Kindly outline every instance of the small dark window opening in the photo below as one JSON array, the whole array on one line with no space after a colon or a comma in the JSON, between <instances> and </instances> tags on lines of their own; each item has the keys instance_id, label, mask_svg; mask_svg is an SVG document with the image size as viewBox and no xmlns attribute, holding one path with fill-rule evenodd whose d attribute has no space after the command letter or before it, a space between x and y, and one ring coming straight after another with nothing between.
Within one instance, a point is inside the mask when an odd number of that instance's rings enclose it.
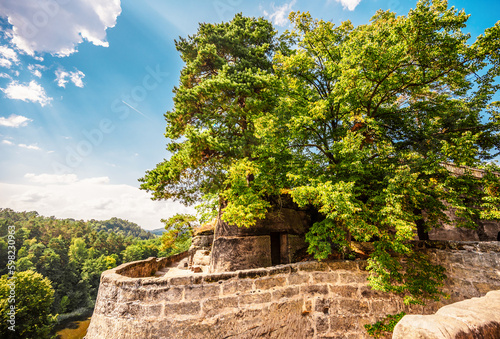
<instances>
[{"instance_id":1,"label":"small dark window opening","mask_svg":"<svg viewBox=\"0 0 500 339\"><path fill-rule=\"evenodd\" d=\"M500 241L500 232L498 232L497 237L497 241Z\"/></svg>"},{"instance_id":2,"label":"small dark window opening","mask_svg":"<svg viewBox=\"0 0 500 339\"><path fill-rule=\"evenodd\" d=\"M279 232L272 232L270 233L271 245L271 258L272 264L273 266L278 265L281 263L281 237Z\"/></svg>"}]
</instances>

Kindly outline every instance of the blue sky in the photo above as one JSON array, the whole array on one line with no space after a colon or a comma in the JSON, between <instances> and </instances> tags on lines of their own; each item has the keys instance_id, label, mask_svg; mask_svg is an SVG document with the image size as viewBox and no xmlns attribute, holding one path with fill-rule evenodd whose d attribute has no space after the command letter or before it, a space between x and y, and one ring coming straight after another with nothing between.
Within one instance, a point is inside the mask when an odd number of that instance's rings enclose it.
<instances>
[{"instance_id":1,"label":"blue sky","mask_svg":"<svg viewBox=\"0 0 500 339\"><path fill-rule=\"evenodd\" d=\"M310 11L312 16L338 23L349 19L356 25L366 23L377 9L390 9L403 16L417 1L379 0L334 0L312 1L299 0L270 2L234 0L201 1L121 0L1 0L0 12L0 206L20 210L37 210L40 214L81 219L104 219L116 216L135 222L147 229L161 228L160 219L194 210L173 202L153 202L145 192L139 190L137 179L168 155L165 150L166 140L163 135L165 129L164 112L172 108L172 89L178 82L179 73L183 65L174 45L174 39L195 33L199 22L216 22L227 21L240 12L247 16L263 16L272 21L280 32L289 27L287 16L290 11ZM450 0L449 4L472 14L466 29L474 38L500 19L500 2L488 0Z\"/></svg>"}]
</instances>

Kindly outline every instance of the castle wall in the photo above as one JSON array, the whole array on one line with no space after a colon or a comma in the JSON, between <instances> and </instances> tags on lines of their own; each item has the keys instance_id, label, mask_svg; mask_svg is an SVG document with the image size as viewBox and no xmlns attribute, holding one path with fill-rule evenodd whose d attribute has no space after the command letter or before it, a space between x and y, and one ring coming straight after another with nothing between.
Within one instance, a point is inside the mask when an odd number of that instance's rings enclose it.
<instances>
[{"instance_id":1,"label":"castle wall","mask_svg":"<svg viewBox=\"0 0 500 339\"><path fill-rule=\"evenodd\" d=\"M367 285L366 261L307 262L231 272L174 277L149 277L153 262L163 263L155 259L125 264L103 273L94 312L86 338L224 338L228 337L247 338L368 338L363 325L376 322L386 315L404 311L415 314L430 314L446 304L484 295L489 291L500 289L500 242L427 242L422 250L427 251L433 260L446 268L448 276L444 290L450 294L450 299L424 306L405 306L400 298L384 293L371 290ZM149 267L142 271L138 269L141 265ZM136 272L136 276L131 278L131 272Z\"/></svg>"}]
</instances>

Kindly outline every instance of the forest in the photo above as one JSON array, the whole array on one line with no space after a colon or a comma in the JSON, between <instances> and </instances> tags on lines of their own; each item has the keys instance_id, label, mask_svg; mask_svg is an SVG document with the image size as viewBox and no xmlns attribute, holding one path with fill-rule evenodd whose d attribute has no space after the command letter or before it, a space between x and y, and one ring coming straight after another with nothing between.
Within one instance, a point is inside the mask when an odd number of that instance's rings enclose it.
<instances>
[{"instance_id":1,"label":"forest","mask_svg":"<svg viewBox=\"0 0 500 339\"><path fill-rule=\"evenodd\" d=\"M41 216L36 212L17 212L7 208L0 208L0 315L1 319L0 332L2 339L13 332L8 331L9 283L15 280L16 314L16 338L47 338L54 325L68 318L83 314L91 314L93 309L98 290L101 273L123 263L147 258L168 256L187 250L190 244L190 234L186 233L184 237L177 237L175 232L165 232L165 240L143 229L136 224L119 218L114 218L104 221L93 220L85 221ZM8 250L8 245L15 243L15 257ZM9 270L14 274L14 280L9 280Z\"/></svg>"}]
</instances>

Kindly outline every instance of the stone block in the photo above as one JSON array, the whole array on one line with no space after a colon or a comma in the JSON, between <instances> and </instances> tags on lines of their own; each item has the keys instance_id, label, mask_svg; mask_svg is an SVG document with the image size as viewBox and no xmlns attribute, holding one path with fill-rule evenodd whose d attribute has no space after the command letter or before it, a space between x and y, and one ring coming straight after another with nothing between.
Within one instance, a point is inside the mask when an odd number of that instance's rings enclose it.
<instances>
[{"instance_id":1,"label":"stone block","mask_svg":"<svg viewBox=\"0 0 500 339\"><path fill-rule=\"evenodd\" d=\"M328 283L335 284L337 283L339 278L339 274L335 272L313 272L311 274L314 283Z\"/></svg>"},{"instance_id":2,"label":"stone block","mask_svg":"<svg viewBox=\"0 0 500 339\"><path fill-rule=\"evenodd\" d=\"M184 296L184 300L199 300L208 298L219 297L221 288L219 284L203 284L201 285L193 285L185 287Z\"/></svg>"},{"instance_id":3,"label":"stone block","mask_svg":"<svg viewBox=\"0 0 500 339\"><path fill-rule=\"evenodd\" d=\"M309 283L310 277L310 275L308 274L303 274L296 273L292 274L287 277L288 283L288 285L300 285L304 284Z\"/></svg>"},{"instance_id":4,"label":"stone block","mask_svg":"<svg viewBox=\"0 0 500 339\"><path fill-rule=\"evenodd\" d=\"M339 274L339 280L340 284L364 283L368 282L367 281L368 274L357 271L356 272L340 273Z\"/></svg>"},{"instance_id":5,"label":"stone block","mask_svg":"<svg viewBox=\"0 0 500 339\"><path fill-rule=\"evenodd\" d=\"M128 288L122 288L118 291L117 302L126 302L131 301L140 300L144 299L145 294L145 290L136 288L137 289L130 288L126 287Z\"/></svg>"},{"instance_id":6,"label":"stone block","mask_svg":"<svg viewBox=\"0 0 500 339\"><path fill-rule=\"evenodd\" d=\"M270 272L266 269L254 269L250 270L245 270L238 272L238 277L239 279L243 279L247 278L254 279L267 276L269 273Z\"/></svg>"},{"instance_id":7,"label":"stone block","mask_svg":"<svg viewBox=\"0 0 500 339\"><path fill-rule=\"evenodd\" d=\"M356 271L360 268L358 268L358 264L356 261L344 260L339 260L335 261L327 262L330 269L335 271L340 270Z\"/></svg>"},{"instance_id":8,"label":"stone block","mask_svg":"<svg viewBox=\"0 0 500 339\"><path fill-rule=\"evenodd\" d=\"M271 247L270 236L267 235L263 236L249 236L234 238L236 237L219 237L214 240L210 264L213 272L225 272L250 269L262 267L267 267L272 265L270 251Z\"/></svg>"},{"instance_id":9,"label":"stone block","mask_svg":"<svg viewBox=\"0 0 500 339\"><path fill-rule=\"evenodd\" d=\"M234 309L238 308L238 297L223 297L221 298L215 298L206 300L202 302L202 311L204 315L209 317L217 315L222 313L229 309Z\"/></svg>"},{"instance_id":10,"label":"stone block","mask_svg":"<svg viewBox=\"0 0 500 339\"><path fill-rule=\"evenodd\" d=\"M444 260L450 264L464 265L465 264L464 259L464 255L467 255L467 253L463 254L465 253L461 251L455 251L451 252L446 252L446 259Z\"/></svg>"},{"instance_id":11,"label":"stone block","mask_svg":"<svg viewBox=\"0 0 500 339\"><path fill-rule=\"evenodd\" d=\"M268 269L269 275L286 274L290 274L291 272L291 266L289 265L280 265L278 266L272 267Z\"/></svg>"},{"instance_id":12,"label":"stone block","mask_svg":"<svg viewBox=\"0 0 500 339\"><path fill-rule=\"evenodd\" d=\"M204 277L201 275L194 275L196 276L192 276L191 280L191 284L195 285L196 284L202 284L204 281ZM199 267L194 267L193 270L194 273L202 273L201 268Z\"/></svg>"},{"instance_id":13,"label":"stone block","mask_svg":"<svg viewBox=\"0 0 500 339\"><path fill-rule=\"evenodd\" d=\"M255 280L255 288L258 290L267 290L273 288L285 286L286 282L286 278L283 276L276 276L272 277L268 277Z\"/></svg>"},{"instance_id":14,"label":"stone block","mask_svg":"<svg viewBox=\"0 0 500 339\"><path fill-rule=\"evenodd\" d=\"M190 285L192 277L190 276L180 276L178 277L173 277L168 279L169 285Z\"/></svg>"},{"instance_id":15,"label":"stone block","mask_svg":"<svg viewBox=\"0 0 500 339\"><path fill-rule=\"evenodd\" d=\"M242 280L235 280L227 281L222 284L222 294L225 295L244 293L248 292L253 290L253 280L248 279L244 279Z\"/></svg>"},{"instance_id":16,"label":"stone block","mask_svg":"<svg viewBox=\"0 0 500 339\"><path fill-rule=\"evenodd\" d=\"M99 293L98 297L101 298L107 299L116 300L118 296L118 291L119 291L117 287L113 285L110 285L106 286L101 283L100 287L99 288Z\"/></svg>"},{"instance_id":17,"label":"stone block","mask_svg":"<svg viewBox=\"0 0 500 339\"><path fill-rule=\"evenodd\" d=\"M339 302L339 311L343 313L348 313L360 315L361 314L368 313L369 311L369 305L367 301L366 300L348 299L340 299Z\"/></svg>"},{"instance_id":18,"label":"stone block","mask_svg":"<svg viewBox=\"0 0 500 339\"><path fill-rule=\"evenodd\" d=\"M152 302L159 301L174 302L182 300L183 288L179 287L164 287L160 289L151 289L146 291L144 299L145 302Z\"/></svg>"},{"instance_id":19,"label":"stone block","mask_svg":"<svg viewBox=\"0 0 500 339\"><path fill-rule=\"evenodd\" d=\"M238 273L234 272L226 272L222 273L210 274L204 276L203 280L207 283L211 283L223 281L238 277Z\"/></svg>"},{"instance_id":20,"label":"stone block","mask_svg":"<svg viewBox=\"0 0 500 339\"><path fill-rule=\"evenodd\" d=\"M323 314L322 314L314 316L314 319L316 327L316 331L317 335L321 334L322 333L328 332L330 327L329 320L329 318Z\"/></svg>"},{"instance_id":21,"label":"stone block","mask_svg":"<svg viewBox=\"0 0 500 339\"><path fill-rule=\"evenodd\" d=\"M315 312L319 312L324 314L328 314L332 305L332 301L328 298L318 297L314 299L314 308Z\"/></svg>"},{"instance_id":22,"label":"stone block","mask_svg":"<svg viewBox=\"0 0 500 339\"><path fill-rule=\"evenodd\" d=\"M316 284L312 285L306 285L300 286L300 292L304 294L317 294L326 295L328 292L328 285L324 284Z\"/></svg>"},{"instance_id":23,"label":"stone block","mask_svg":"<svg viewBox=\"0 0 500 339\"><path fill-rule=\"evenodd\" d=\"M291 298L297 295L299 295L300 290L299 287L294 286L292 287L288 287L277 289L273 291L272 292L272 299L273 301L277 301L283 298Z\"/></svg>"},{"instance_id":24,"label":"stone block","mask_svg":"<svg viewBox=\"0 0 500 339\"><path fill-rule=\"evenodd\" d=\"M355 298L357 297L359 288L355 286L347 285L329 285L329 293L330 293L332 297Z\"/></svg>"},{"instance_id":25,"label":"stone block","mask_svg":"<svg viewBox=\"0 0 500 339\"><path fill-rule=\"evenodd\" d=\"M377 290L374 289L369 286L362 286L359 288L361 297L368 298L375 298L377 299L382 298L384 299L393 297L391 296L393 295L387 292L384 292Z\"/></svg>"},{"instance_id":26,"label":"stone block","mask_svg":"<svg viewBox=\"0 0 500 339\"><path fill-rule=\"evenodd\" d=\"M330 327L331 331L343 335L347 332L352 331L357 329L358 319L358 317L348 316L342 316L337 315L333 316L330 316Z\"/></svg>"},{"instance_id":27,"label":"stone block","mask_svg":"<svg viewBox=\"0 0 500 339\"><path fill-rule=\"evenodd\" d=\"M251 293L240 295L238 299L239 299L240 307L243 305L247 305L252 304L252 305L266 303L271 301L271 293L269 292L266 292L262 293Z\"/></svg>"},{"instance_id":28,"label":"stone block","mask_svg":"<svg viewBox=\"0 0 500 339\"><path fill-rule=\"evenodd\" d=\"M395 299L378 300L374 300L370 301L371 311L374 314L396 314L400 312L400 305L398 301L394 298Z\"/></svg>"},{"instance_id":29,"label":"stone block","mask_svg":"<svg viewBox=\"0 0 500 339\"><path fill-rule=\"evenodd\" d=\"M482 256L482 266L483 266L490 269L500 270L500 253L484 253Z\"/></svg>"},{"instance_id":30,"label":"stone block","mask_svg":"<svg viewBox=\"0 0 500 339\"><path fill-rule=\"evenodd\" d=\"M139 308L138 312L136 316L146 318L152 318L150 317L156 318L160 316L161 315L162 305L158 304L149 305L142 304Z\"/></svg>"},{"instance_id":31,"label":"stone block","mask_svg":"<svg viewBox=\"0 0 500 339\"><path fill-rule=\"evenodd\" d=\"M328 271L329 269L329 264L325 262L306 262L302 263L298 263L297 266L300 271L310 272L319 271Z\"/></svg>"},{"instance_id":32,"label":"stone block","mask_svg":"<svg viewBox=\"0 0 500 339\"><path fill-rule=\"evenodd\" d=\"M194 316L199 315L201 308L199 300L198 302L188 301L190 302L170 303L165 303L164 314L165 316L170 318L175 317L178 315L192 315Z\"/></svg>"}]
</instances>

